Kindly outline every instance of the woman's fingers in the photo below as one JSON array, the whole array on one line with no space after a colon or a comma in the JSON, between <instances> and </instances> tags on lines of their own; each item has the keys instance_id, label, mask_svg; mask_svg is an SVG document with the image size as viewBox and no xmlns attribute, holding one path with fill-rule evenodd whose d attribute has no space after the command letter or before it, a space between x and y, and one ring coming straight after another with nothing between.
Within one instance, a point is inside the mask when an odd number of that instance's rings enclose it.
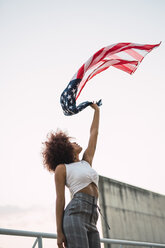
<instances>
[{"instance_id":1,"label":"woman's fingers","mask_svg":"<svg viewBox=\"0 0 165 248\"><path fill-rule=\"evenodd\" d=\"M95 109L99 109L98 105L97 104L93 102L90 106L94 109L97 110Z\"/></svg>"},{"instance_id":2,"label":"woman's fingers","mask_svg":"<svg viewBox=\"0 0 165 248\"><path fill-rule=\"evenodd\" d=\"M58 247L61 248L66 248L66 238L64 236L63 239L58 241L57 242Z\"/></svg>"},{"instance_id":3,"label":"woman's fingers","mask_svg":"<svg viewBox=\"0 0 165 248\"><path fill-rule=\"evenodd\" d=\"M59 248L65 248L67 246L62 244L64 243L59 243L57 244Z\"/></svg>"}]
</instances>

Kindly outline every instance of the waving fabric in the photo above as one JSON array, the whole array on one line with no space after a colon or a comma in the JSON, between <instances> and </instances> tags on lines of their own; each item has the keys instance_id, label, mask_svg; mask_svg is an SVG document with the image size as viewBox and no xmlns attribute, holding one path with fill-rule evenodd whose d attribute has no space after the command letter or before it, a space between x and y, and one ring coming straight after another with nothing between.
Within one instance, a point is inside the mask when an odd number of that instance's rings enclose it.
<instances>
[{"instance_id":1,"label":"waving fabric","mask_svg":"<svg viewBox=\"0 0 165 248\"><path fill-rule=\"evenodd\" d=\"M60 100L61 104L64 114L68 116L76 114L84 109L92 103L88 101L82 103L77 106L76 101L85 85L88 81L99 73L107 69L111 66L115 67L128 73L133 74L136 70L138 66L146 55L156 47L158 47L160 44L151 45L147 44L123 43L118 43L103 48L98 51L86 61L74 75L66 88L61 95ZM96 103L100 106L101 104L101 100Z\"/></svg>"}]
</instances>

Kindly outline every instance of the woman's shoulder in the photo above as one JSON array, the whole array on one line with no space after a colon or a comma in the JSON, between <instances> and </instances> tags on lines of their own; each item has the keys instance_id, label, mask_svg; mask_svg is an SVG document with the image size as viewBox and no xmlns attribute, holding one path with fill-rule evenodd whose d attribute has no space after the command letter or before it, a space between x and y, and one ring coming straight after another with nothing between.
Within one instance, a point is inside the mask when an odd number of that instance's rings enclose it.
<instances>
[{"instance_id":1,"label":"woman's shoulder","mask_svg":"<svg viewBox=\"0 0 165 248\"><path fill-rule=\"evenodd\" d=\"M55 173L56 175L61 174L65 174L66 173L66 169L65 164L61 164L57 165L57 166L55 170Z\"/></svg>"},{"instance_id":2,"label":"woman's shoulder","mask_svg":"<svg viewBox=\"0 0 165 248\"><path fill-rule=\"evenodd\" d=\"M59 186L60 186L61 189L65 184L66 178L66 173L64 164L59 164L56 168L55 170L54 177L56 187ZM58 188L59 190L59 187Z\"/></svg>"}]
</instances>

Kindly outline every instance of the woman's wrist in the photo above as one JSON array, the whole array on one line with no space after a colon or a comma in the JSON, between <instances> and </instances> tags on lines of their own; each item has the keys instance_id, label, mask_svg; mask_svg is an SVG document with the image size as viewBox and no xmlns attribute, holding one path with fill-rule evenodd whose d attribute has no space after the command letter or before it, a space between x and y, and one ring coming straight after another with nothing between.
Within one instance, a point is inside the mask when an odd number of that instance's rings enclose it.
<instances>
[{"instance_id":1,"label":"woman's wrist","mask_svg":"<svg viewBox=\"0 0 165 248\"><path fill-rule=\"evenodd\" d=\"M57 235L63 234L63 230L60 228L61 229L57 229Z\"/></svg>"}]
</instances>

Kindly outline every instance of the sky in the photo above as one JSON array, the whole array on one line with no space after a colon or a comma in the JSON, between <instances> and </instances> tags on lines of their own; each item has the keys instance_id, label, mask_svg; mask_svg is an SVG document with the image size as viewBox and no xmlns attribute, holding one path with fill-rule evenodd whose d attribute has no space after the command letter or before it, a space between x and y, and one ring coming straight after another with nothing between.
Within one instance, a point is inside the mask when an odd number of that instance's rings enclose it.
<instances>
[{"instance_id":1,"label":"sky","mask_svg":"<svg viewBox=\"0 0 165 248\"><path fill-rule=\"evenodd\" d=\"M121 0L83 1L31 0L27 1L13 0L0 0L0 7L0 109L1 116L0 128L0 227L25 230L48 232L56 232L55 219L55 195L54 176L43 167L41 151L48 133L59 128L69 133L85 149L88 142L90 125L93 117L93 110L89 107L77 115L69 117L64 116L59 101L60 96L74 74L85 61L99 49L114 43L123 42L131 42L145 44L156 44L162 41L161 46L147 55L135 73L131 75L112 67L98 75L88 82L82 92L78 101L102 99L100 125L98 142L93 164L94 168L100 175L165 195L164 167L165 163L165 87L164 74L165 34L164 30L165 22L165 0ZM13 242L21 244L26 248L33 243L33 239L9 237L3 236L0 241L0 248L8 248L13 247ZM70 198L68 190L66 190L66 205ZM55 247L55 244L49 241L48 248Z\"/></svg>"}]
</instances>

